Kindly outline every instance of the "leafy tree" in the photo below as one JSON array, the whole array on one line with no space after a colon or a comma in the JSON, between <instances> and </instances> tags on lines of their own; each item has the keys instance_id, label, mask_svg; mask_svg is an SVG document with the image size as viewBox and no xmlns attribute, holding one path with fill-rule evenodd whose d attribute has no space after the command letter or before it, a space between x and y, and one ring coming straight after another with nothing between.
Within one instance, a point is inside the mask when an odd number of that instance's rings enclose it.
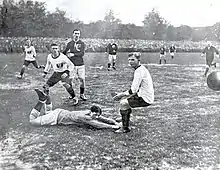
<instances>
[{"instance_id":1,"label":"leafy tree","mask_svg":"<svg viewBox=\"0 0 220 170\"><path fill-rule=\"evenodd\" d=\"M181 26L176 28L177 30L176 40L192 40L192 35L193 31L192 28L186 25L181 25Z\"/></svg>"},{"instance_id":2,"label":"leafy tree","mask_svg":"<svg viewBox=\"0 0 220 170\"><path fill-rule=\"evenodd\" d=\"M146 15L145 15L143 23L144 23L145 37L146 35L147 39L153 39L160 40L164 39L166 35L167 21L162 17L161 17L159 12L154 9L151 9L153 10Z\"/></svg>"}]
</instances>

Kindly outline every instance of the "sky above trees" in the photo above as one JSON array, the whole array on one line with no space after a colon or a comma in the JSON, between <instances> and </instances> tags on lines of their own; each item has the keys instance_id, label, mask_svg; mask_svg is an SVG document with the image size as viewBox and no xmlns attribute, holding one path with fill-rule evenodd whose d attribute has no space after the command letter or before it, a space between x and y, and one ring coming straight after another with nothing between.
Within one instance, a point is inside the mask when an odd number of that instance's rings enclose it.
<instances>
[{"instance_id":1,"label":"sky above trees","mask_svg":"<svg viewBox=\"0 0 220 170\"><path fill-rule=\"evenodd\" d=\"M39 0L37 1L45 2L49 11L53 11L57 7L62 10L66 11L68 17L74 20L79 20L88 23L92 21L102 20L107 12L111 9L113 10L117 18L121 19L123 24L132 23L141 26L143 25L144 16L154 8L160 12L161 16L171 23L173 26L187 25L191 27L210 26L220 21L219 17L220 15L220 0L199 0L201 1L193 0L137 0L133 1L129 0Z\"/></svg>"}]
</instances>

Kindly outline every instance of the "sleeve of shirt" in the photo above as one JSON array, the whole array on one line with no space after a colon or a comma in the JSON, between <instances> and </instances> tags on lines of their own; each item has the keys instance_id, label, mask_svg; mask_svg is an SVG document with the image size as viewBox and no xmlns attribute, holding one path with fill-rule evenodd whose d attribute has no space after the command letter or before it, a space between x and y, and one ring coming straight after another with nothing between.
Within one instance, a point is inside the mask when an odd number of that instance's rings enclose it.
<instances>
[{"instance_id":1,"label":"sleeve of shirt","mask_svg":"<svg viewBox=\"0 0 220 170\"><path fill-rule=\"evenodd\" d=\"M101 122L97 120L91 119L92 120L88 120L83 123L85 123L89 125L98 129L113 129L113 128L115 125L108 124L103 122Z\"/></svg>"},{"instance_id":2,"label":"sleeve of shirt","mask_svg":"<svg viewBox=\"0 0 220 170\"><path fill-rule=\"evenodd\" d=\"M219 51L215 48L214 48L217 55L219 55Z\"/></svg>"},{"instance_id":3,"label":"sleeve of shirt","mask_svg":"<svg viewBox=\"0 0 220 170\"><path fill-rule=\"evenodd\" d=\"M80 52L78 52L74 53L74 56L81 57L83 57L85 53L85 43L83 42L81 42L81 45Z\"/></svg>"},{"instance_id":4,"label":"sleeve of shirt","mask_svg":"<svg viewBox=\"0 0 220 170\"><path fill-rule=\"evenodd\" d=\"M62 52L65 56L70 48L70 42L69 42L66 47L64 51Z\"/></svg>"},{"instance_id":5,"label":"sleeve of shirt","mask_svg":"<svg viewBox=\"0 0 220 170\"><path fill-rule=\"evenodd\" d=\"M47 57L47 61L44 71L46 73L48 73L51 68L51 62L49 60L49 56Z\"/></svg>"},{"instance_id":6,"label":"sleeve of shirt","mask_svg":"<svg viewBox=\"0 0 220 170\"><path fill-rule=\"evenodd\" d=\"M117 52L118 48L117 44L115 44L116 46L116 50Z\"/></svg>"},{"instance_id":7,"label":"sleeve of shirt","mask_svg":"<svg viewBox=\"0 0 220 170\"><path fill-rule=\"evenodd\" d=\"M140 72L138 71L139 72L135 71L133 81L131 87L131 89L130 89L132 93L137 93L139 89L140 85L142 81L142 76Z\"/></svg>"},{"instance_id":8,"label":"sleeve of shirt","mask_svg":"<svg viewBox=\"0 0 220 170\"><path fill-rule=\"evenodd\" d=\"M33 56L36 57L36 51L34 46L32 46Z\"/></svg>"},{"instance_id":9,"label":"sleeve of shirt","mask_svg":"<svg viewBox=\"0 0 220 170\"><path fill-rule=\"evenodd\" d=\"M203 54L205 54L206 49L205 47L202 51Z\"/></svg>"}]
</instances>

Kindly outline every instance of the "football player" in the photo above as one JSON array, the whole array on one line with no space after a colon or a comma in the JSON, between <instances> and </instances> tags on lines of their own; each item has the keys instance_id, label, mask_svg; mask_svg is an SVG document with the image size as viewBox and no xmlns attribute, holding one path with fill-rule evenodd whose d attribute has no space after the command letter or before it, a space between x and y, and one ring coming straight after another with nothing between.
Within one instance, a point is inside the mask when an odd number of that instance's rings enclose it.
<instances>
[{"instance_id":1,"label":"football player","mask_svg":"<svg viewBox=\"0 0 220 170\"><path fill-rule=\"evenodd\" d=\"M134 72L134 76L132 84L130 89L124 92L119 93L112 98L117 101L121 100L120 101L120 112L122 119L122 128L121 128L115 132L117 133L126 133L130 131L129 127L130 115L132 111L131 108L142 107L146 107L151 105L154 101L154 91L152 79L150 74L147 68L140 63L140 58L141 54L136 52L128 54L128 61L130 66L135 70Z\"/></svg>"},{"instance_id":2,"label":"football player","mask_svg":"<svg viewBox=\"0 0 220 170\"><path fill-rule=\"evenodd\" d=\"M56 44L51 44L50 48L51 52L48 56L47 58L47 62L45 67L43 77L45 78L52 66L54 72L53 73L46 82L45 86L44 84L45 91L46 91L51 87L53 86L60 81L61 81L63 85L72 98L73 103L71 104L75 105L78 104L78 100L75 95L75 93L72 86L72 80L74 76L75 72L74 64L69 60L69 58L62 53L61 53L58 45Z\"/></svg>"},{"instance_id":3,"label":"football player","mask_svg":"<svg viewBox=\"0 0 220 170\"><path fill-rule=\"evenodd\" d=\"M175 48L174 44L172 44L169 50L169 52L172 60L173 58L174 60L174 56L176 52L176 48Z\"/></svg>"},{"instance_id":4,"label":"football player","mask_svg":"<svg viewBox=\"0 0 220 170\"><path fill-rule=\"evenodd\" d=\"M163 59L165 64L166 64L166 50L164 46L163 45L160 49L160 57L159 64L163 63L162 62Z\"/></svg>"},{"instance_id":5,"label":"football player","mask_svg":"<svg viewBox=\"0 0 220 170\"><path fill-rule=\"evenodd\" d=\"M212 45L210 41L209 42L208 40L207 45L202 52L201 56L204 57L202 56L206 55L206 69L204 75L204 77L206 77L210 67L213 66L217 67L216 66L216 62L213 62L215 53L216 53L218 58L219 58L219 51L213 46Z\"/></svg>"},{"instance_id":6,"label":"football player","mask_svg":"<svg viewBox=\"0 0 220 170\"><path fill-rule=\"evenodd\" d=\"M73 36L72 40L68 43L64 51L63 50L63 54L67 55L72 62L75 66L76 72L76 74L80 81L80 98L84 101L88 100L87 99L84 94L85 90L85 67L83 57L85 53L85 45L83 41L81 40L80 39L80 30L74 28L72 36L73 34Z\"/></svg>"},{"instance_id":7,"label":"football player","mask_svg":"<svg viewBox=\"0 0 220 170\"><path fill-rule=\"evenodd\" d=\"M107 68L109 72L110 70L111 65L112 63L112 67L115 71L116 67L115 66L117 54L118 47L116 43L109 43L106 49L106 52L104 53L108 53L108 68Z\"/></svg>"},{"instance_id":8,"label":"football player","mask_svg":"<svg viewBox=\"0 0 220 170\"><path fill-rule=\"evenodd\" d=\"M76 111L72 111L56 108L58 109L52 110L52 108L49 104L49 109L48 107L48 103L45 102L48 100L48 93L46 93L38 89L35 89L36 92L39 98L38 102L32 110L29 116L29 122L33 125L84 125L88 125L94 128L101 129L111 129L115 130L120 128L120 125L114 120L113 119L102 116L102 110L97 106L93 105L90 109L91 110ZM40 112L43 106L46 107L46 111L42 116Z\"/></svg>"},{"instance_id":9,"label":"football player","mask_svg":"<svg viewBox=\"0 0 220 170\"><path fill-rule=\"evenodd\" d=\"M18 79L22 79L23 77L24 71L25 73L25 68L29 66L28 65L32 63L33 64L35 68L39 69L40 68L44 68L44 66L39 66L36 60L36 52L35 48L32 44L30 39L27 39L26 41L26 45L24 47L24 51L22 55L25 54L25 58L22 68L20 72L20 75L17 76Z\"/></svg>"}]
</instances>

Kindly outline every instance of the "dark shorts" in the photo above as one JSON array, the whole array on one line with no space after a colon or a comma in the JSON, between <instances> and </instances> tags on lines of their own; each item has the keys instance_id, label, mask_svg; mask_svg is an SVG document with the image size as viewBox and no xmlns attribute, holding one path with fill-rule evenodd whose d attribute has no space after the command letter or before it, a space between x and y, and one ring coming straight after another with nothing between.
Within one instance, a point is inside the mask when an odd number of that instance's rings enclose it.
<instances>
[{"instance_id":1,"label":"dark shorts","mask_svg":"<svg viewBox=\"0 0 220 170\"><path fill-rule=\"evenodd\" d=\"M133 97L132 95L131 97L127 99L130 106L130 107L134 108L139 107L146 107L152 105L144 101L142 97L139 97L136 93Z\"/></svg>"},{"instance_id":2,"label":"dark shorts","mask_svg":"<svg viewBox=\"0 0 220 170\"><path fill-rule=\"evenodd\" d=\"M32 61L24 60L23 66L24 64L26 67L30 64L32 63L34 66L34 67L38 68L38 65L36 60Z\"/></svg>"},{"instance_id":3,"label":"dark shorts","mask_svg":"<svg viewBox=\"0 0 220 170\"><path fill-rule=\"evenodd\" d=\"M67 70L63 72L54 72L51 76L47 81L46 84L50 87L54 86L54 85L60 81L65 82L67 82L69 85L71 82L71 80L69 79L69 71ZM67 73L68 75L67 77L63 79L61 76L63 76L61 75L65 73Z\"/></svg>"}]
</instances>

